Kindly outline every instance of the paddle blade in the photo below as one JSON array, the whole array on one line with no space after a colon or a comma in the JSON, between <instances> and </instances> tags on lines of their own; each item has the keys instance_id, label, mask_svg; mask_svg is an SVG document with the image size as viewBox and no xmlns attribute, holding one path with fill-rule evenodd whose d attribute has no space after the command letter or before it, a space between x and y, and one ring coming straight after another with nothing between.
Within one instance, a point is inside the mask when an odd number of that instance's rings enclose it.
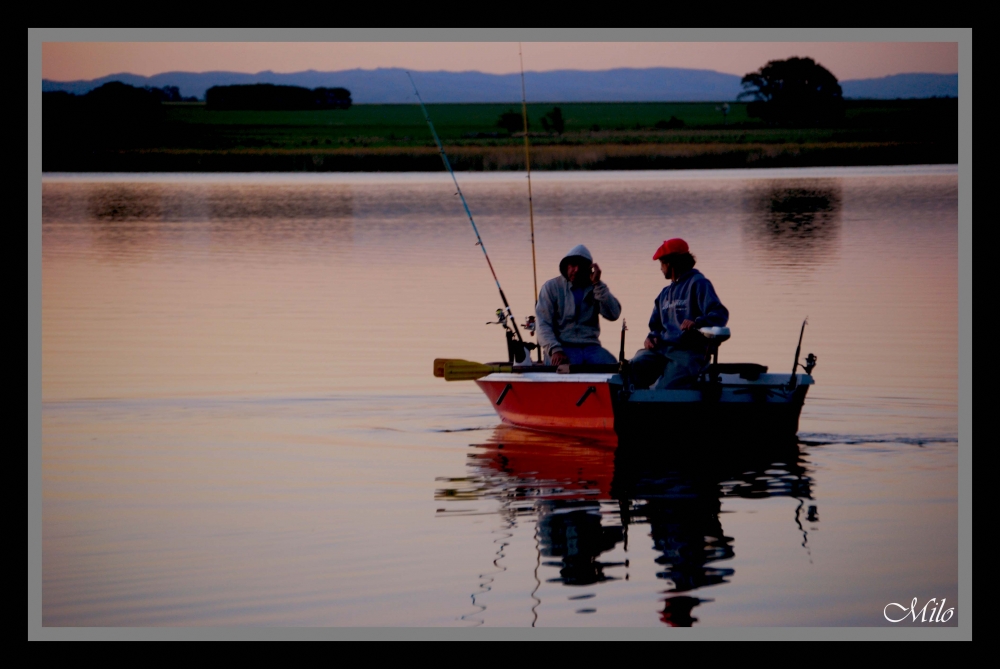
<instances>
[{"instance_id":1,"label":"paddle blade","mask_svg":"<svg viewBox=\"0 0 1000 669\"><path fill-rule=\"evenodd\" d=\"M444 377L444 371L445 363L448 362L448 359L435 359L433 363L433 375L436 377Z\"/></svg>"},{"instance_id":2,"label":"paddle blade","mask_svg":"<svg viewBox=\"0 0 1000 669\"><path fill-rule=\"evenodd\" d=\"M434 360L433 367L433 372L435 377L444 378L446 366L449 366L455 370L461 369L470 365L477 366L480 364L459 359L445 359L439 358Z\"/></svg>"}]
</instances>

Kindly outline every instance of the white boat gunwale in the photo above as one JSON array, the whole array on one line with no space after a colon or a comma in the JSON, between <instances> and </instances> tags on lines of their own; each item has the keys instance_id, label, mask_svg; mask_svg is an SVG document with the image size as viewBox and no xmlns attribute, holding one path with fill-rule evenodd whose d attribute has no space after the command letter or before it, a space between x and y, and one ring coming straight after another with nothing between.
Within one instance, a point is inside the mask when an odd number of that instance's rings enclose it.
<instances>
[{"instance_id":1,"label":"white boat gunwale","mask_svg":"<svg viewBox=\"0 0 1000 669\"><path fill-rule=\"evenodd\" d=\"M618 374L608 373L590 373L562 374L554 372L533 372L517 373L495 372L479 379L483 381L500 382L556 383L616 383L621 384L621 379Z\"/></svg>"},{"instance_id":2,"label":"white boat gunwale","mask_svg":"<svg viewBox=\"0 0 1000 669\"><path fill-rule=\"evenodd\" d=\"M622 384L621 375L609 373L595 373L561 374L554 372L527 372L521 373L495 372L481 378L482 381L495 382L558 383L603 383ZM755 379L746 379L737 374L718 374L718 382L723 386L742 386L784 388L788 385L791 375L778 373L762 373ZM814 385L815 381L810 374L796 374L796 386ZM643 389L638 389L632 392L650 392ZM686 390L683 392L701 392L696 390Z\"/></svg>"}]
</instances>

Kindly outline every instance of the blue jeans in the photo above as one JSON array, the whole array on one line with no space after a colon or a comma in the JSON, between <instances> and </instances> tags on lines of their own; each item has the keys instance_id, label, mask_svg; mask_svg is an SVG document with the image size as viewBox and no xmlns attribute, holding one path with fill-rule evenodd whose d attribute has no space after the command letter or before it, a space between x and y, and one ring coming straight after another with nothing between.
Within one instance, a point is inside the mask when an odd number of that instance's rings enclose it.
<instances>
[{"instance_id":1,"label":"blue jeans","mask_svg":"<svg viewBox=\"0 0 1000 669\"><path fill-rule=\"evenodd\" d=\"M570 365L589 364L616 364L618 361L616 357L608 351L599 345L595 344L594 345L580 346L563 345L562 350L569 359ZM551 365L551 360L550 356L546 354L544 360L545 365Z\"/></svg>"},{"instance_id":2,"label":"blue jeans","mask_svg":"<svg viewBox=\"0 0 1000 669\"><path fill-rule=\"evenodd\" d=\"M691 387L708 364L708 357L704 352L668 348L650 351L645 349L638 351L631 361L632 384L637 388L673 389Z\"/></svg>"}]
</instances>

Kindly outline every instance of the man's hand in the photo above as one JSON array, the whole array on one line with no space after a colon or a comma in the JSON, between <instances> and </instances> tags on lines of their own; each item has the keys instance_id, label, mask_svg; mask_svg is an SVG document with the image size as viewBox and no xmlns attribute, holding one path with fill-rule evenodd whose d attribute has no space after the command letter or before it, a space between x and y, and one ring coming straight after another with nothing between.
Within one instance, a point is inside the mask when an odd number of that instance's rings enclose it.
<instances>
[{"instance_id":1,"label":"man's hand","mask_svg":"<svg viewBox=\"0 0 1000 669\"><path fill-rule=\"evenodd\" d=\"M682 331L687 331L695 327L695 322L691 320L687 319L681 323L680 327Z\"/></svg>"},{"instance_id":2,"label":"man's hand","mask_svg":"<svg viewBox=\"0 0 1000 669\"><path fill-rule=\"evenodd\" d=\"M658 338L654 337L647 337L644 342L644 349L649 350L653 350L659 342Z\"/></svg>"},{"instance_id":3,"label":"man's hand","mask_svg":"<svg viewBox=\"0 0 1000 669\"><path fill-rule=\"evenodd\" d=\"M551 362L553 366L558 366L566 364L569 364L569 359L567 355L562 351L557 351L551 354Z\"/></svg>"},{"instance_id":4,"label":"man's hand","mask_svg":"<svg viewBox=\"0 0 1000 669\"><path fill-rule=\"evenodd\" d=\"M601 278L601 270L599 266L595 262L591 267L591 272L590 277L592 285L597 285Z\"/></svg>"}]
</instances>

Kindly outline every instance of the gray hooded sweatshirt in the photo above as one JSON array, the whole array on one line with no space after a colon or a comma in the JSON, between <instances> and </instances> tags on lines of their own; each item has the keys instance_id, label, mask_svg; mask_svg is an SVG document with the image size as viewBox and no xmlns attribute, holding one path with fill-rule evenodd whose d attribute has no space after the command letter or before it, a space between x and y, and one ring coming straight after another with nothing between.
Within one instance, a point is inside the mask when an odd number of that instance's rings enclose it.
<instances>
[{"instance_id":1,"label":"gray hooded sweatshirt","mask_svg":"<svg viewBox=\"0 0 1000 669\"><path fill-rule=\"evenodd\" d=\"M580 256L592 261L592 256L586 246L578 245L568 252L560 263L561 276L547 281L540 290L536 313L538 340L546 356L563 349L561 344L600 345L599 314L611 322L617 320L621 312L620 304L603 281L585 288L579 314L577 310L571 283L566 277L566 260L573 256Z\"/></svg>"}]
</instances>

